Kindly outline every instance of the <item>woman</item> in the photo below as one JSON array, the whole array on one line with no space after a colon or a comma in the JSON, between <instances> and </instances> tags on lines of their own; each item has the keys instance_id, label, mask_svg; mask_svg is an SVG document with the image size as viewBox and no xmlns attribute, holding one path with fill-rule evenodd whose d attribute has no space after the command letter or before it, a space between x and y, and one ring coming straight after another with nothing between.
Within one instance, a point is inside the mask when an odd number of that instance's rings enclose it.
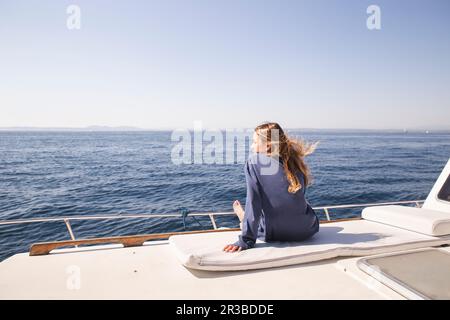
<instances>
[{"instance_id":1,"label":"woman","mask_svg":"<svg viewBox=\"0 0 450 320\"><path fill-rule=\"evenodd\" d=\"M314 151L316 144L308 144L288 138L278 123L266 123L255 128L252 147L254 154L246 161L245 172L247 184L247 192L245 212L237 199L233 205L234 210L240 220L242 232L237 242L227 245L222 249L227 252L236 252L254 247L257 238L266 242L277 241L302 241L312 236L319 231L319 221L314 211L305 198L305 191L311 179L308 167L304 161L304 157Z\"/></svg>"}]
</instances>

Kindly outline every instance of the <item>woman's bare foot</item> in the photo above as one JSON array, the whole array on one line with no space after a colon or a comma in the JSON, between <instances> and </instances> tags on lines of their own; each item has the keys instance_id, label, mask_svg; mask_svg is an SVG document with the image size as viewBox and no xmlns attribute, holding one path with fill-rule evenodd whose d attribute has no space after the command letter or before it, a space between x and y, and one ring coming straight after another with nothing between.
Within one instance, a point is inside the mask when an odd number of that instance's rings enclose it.
<instances>
[{"instance_id":1,"label":"woman's bare foot","mask_svg":"<svg viewBox=\"0 0 450 320\"><path fill-rule=\"evenodd\" d=\"M245 212L240 203L238 200L235 200L233 204L233 208L235 213L238 217L241 223L243 221L244 215Z\"/></svg>"}]
</instances>

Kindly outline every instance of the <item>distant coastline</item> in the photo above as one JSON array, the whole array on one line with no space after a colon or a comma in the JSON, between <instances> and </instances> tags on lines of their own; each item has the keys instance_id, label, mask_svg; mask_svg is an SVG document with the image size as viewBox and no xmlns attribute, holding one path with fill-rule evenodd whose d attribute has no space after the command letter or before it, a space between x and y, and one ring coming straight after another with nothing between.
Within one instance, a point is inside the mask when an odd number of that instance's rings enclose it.
<instances>
[{"instance_id":1,"label":"distant coastline","mask_svg":"<svg viewBox=\"0 0 450 320\"><path fill-rule=\"evenodd\" d=\"M123 126L116 127L102 126L89 126L85 127L0 127L0 131L36 131L47 132L51 131L56 132L104 132L125 131L163 131L161 130L147 130L135 127Z\"/></svg>"},{"instance_id":2,"label":"distant coastline","mask_svg":"<svg viewBox=\"0 0 450 320\"><path fill-rule=\"evenodd\" d=\"M165 132L174 130L177 128L142 128L130 126L89 126L85 127L0 127L0 132L158 132L156 131ZM289 131L325 132L333 132L340 133L338 132L372 133L417 134L423 133L424 134L450 134L450 129L428 129L424 128L408 129L372 129L350 128L285 128ZM203 129L207 131L213 129L205 128ZM220 128L220 130L225 130L225 128ZM229 128L232 129L239 129L237 128ZM186 128L190 130L192 128Z\"/></svg>"}]
</instances>

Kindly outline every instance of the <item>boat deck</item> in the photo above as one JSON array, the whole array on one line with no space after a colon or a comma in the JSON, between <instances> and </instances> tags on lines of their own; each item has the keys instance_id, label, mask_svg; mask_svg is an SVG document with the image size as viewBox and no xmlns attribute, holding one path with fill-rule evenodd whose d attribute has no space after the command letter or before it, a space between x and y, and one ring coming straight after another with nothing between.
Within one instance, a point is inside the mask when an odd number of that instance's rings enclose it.
<instances>
[{"instance_id":1,"label":"boat deck","mask_svg":"<svg viewBox=\"0 0 450 320\"><path fill-rule=\"evenodd\" d=\"M375 285L371 278L356 267L355 258L334 259L299 265L258 270L224 272L192 270L182 266L173 253L167 240L144 243L144 246L124 248L120 245L112 245L56 250L48 256L30 256L26 253L16 255L0 263L0 299L276 299L404 299L400 295L379 283Z\"/></svg>"}]
</instances>

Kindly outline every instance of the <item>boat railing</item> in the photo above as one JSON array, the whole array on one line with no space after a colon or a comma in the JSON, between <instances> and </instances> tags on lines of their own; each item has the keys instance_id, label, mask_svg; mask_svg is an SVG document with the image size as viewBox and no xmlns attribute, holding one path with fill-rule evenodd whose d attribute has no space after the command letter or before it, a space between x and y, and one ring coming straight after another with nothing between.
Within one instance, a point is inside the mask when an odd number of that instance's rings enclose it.
<instances>
[{"instance_id":1,"label":"boat railing","mask_svg":"<svg viewBox=\"0 0 450 320\"><path fill-rule=\"evenodd\" d=\"M211 222L214 231L219 231L219 229L215 218L218 216L230 216L236 214L233 212L195 212L191 213L178 213L156 214L129 214L107 215L76 216L54 217L48 217L8 220L0 220L0 225L12 225L34 223L63 222L65 225L73 245L78 241L75 236L70 222L73 221L101 220L124 219L138 219L161 218L181 218L179 217L186 218L186 216L197 217L208 216ZM363 207L389 205L414 205L419 208L425 200L412 200L410 201L380 202L376 203L350 204L312 207L317 212L321 212L325 214L326 222L339 221L337 220L331 220L330 214L330 210L337 209L359 208ZM184 232L155 234L149 238L154 239L158 239L170 236L170 235L183 233ZM226 230L239 230L234 228ZM120 237L122 240L128 237Z\"/></svg>"}]
</instances>

